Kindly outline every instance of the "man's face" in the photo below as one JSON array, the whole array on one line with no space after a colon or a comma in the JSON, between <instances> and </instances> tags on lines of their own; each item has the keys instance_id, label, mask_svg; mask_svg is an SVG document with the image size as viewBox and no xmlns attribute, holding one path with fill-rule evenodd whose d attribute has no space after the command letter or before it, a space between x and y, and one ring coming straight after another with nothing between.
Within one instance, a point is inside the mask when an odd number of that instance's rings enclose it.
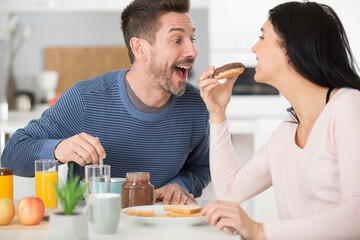
<instances>
[{"instance_id":1,"label":"man's face","mask_svg":"<svg viewBox=\"0 0 360 240\"><path fill-rule=\"evenodd\" d=\"M146 72L152 75L155 83L164 91L178 96L182 95L185 91L188 74L194 62L197 55L197 52L194 45L194 32L195 30L190 17L188 14L171 12L163 15L159 18L160 27L156 35L156 40L152 45L149 62L146 68Z\"/></svg>"}]
</instances>

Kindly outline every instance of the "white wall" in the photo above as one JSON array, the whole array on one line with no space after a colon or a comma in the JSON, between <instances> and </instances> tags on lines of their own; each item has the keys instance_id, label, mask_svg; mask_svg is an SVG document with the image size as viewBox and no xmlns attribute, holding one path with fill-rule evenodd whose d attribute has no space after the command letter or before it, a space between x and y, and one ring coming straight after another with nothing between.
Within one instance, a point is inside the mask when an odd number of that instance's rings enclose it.
<instances>
[{"instance_id":1,"label":"white wall","mask_svg":"<svg viewBox=\"0 0 360 240\"><path fill-rule=\"evenodd\" d=\"M360 20L360 1L356 0L325 0L320 2L327 4L332 7L339 17L344 27L348 37L354 56L358 63L360 63L360 30L359 26Z\"/></svg>"}]
</instances>

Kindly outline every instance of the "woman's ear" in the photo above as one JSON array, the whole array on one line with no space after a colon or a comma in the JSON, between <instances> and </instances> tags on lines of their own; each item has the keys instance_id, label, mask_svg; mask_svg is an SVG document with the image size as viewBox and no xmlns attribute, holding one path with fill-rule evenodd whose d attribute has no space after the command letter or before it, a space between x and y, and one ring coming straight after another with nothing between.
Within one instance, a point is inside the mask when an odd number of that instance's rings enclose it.
<instances>
[{"instance_id":1,"label":"woman's ear","mask_svg":"<svg viewBox=\"0 0 360 240\"><path fill-rule=\"evenodd\" d=\"M290 73L295 74L293 75L299 76L299 73L296 71L292 61L285 50L284 49L285 59L285 63L287 67L288 71L290 71Z\"/></svg>"},{"instance_id":2,"label":"woman's ear","mask_svg":"<svg viewBox=\"0 0 360 240\"><path fill-rule=\"evenodd\" d=\"M135 59L137 59L146 60L147 56L146 55L145 44L144 40L139 38L134 37L130 39L130 46L135 57Z\"/></svg>"}]
</instances>

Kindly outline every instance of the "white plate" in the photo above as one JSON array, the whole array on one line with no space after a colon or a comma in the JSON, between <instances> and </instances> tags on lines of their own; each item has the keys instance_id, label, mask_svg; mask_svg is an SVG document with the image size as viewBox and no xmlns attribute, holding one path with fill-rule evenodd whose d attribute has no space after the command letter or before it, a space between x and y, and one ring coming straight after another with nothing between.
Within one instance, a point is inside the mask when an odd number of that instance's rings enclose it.
<instances>
[{"instance_id":1,"label":"white plate","mask_svg":"<svg viewBox=\"0 0 360 240\"><path fill-rule=\"evenodd\" d=\"M121 214L125 216L135 220L136 222L149 225L164 226L188 226L200 224L206 222L206 220L205 216L197 217L148 217L134 216L126 215L125 211L128 209L139 210L154 211L156 215L157 214L162 214L167 215L165 214L169 212L162 210L166 206L172 206L170 205L149 205L145 206L138 206L126 208L121 211Z\"/></svg>"}]
</instances>

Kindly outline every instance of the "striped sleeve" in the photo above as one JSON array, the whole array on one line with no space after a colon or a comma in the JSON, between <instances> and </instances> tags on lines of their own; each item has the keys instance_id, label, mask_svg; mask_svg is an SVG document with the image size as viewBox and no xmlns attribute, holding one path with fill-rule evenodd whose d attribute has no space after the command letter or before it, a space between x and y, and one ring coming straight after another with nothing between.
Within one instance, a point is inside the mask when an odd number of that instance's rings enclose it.
<instances>
[{"instance_id":1,"label":"striped sleeve","mask_svg":"<svg viewBox=\"0 0 360 240\"><path fill-rule=\"evenodd\" d=\"M30 177L34 176L34 161L38 159L50 159L54 158L54 149L60 141L76 134L81 131L81 128L83 112L82 104L78 103L82 101L81 94L77 91L76 85L62 95L55 105L44 111L41 118L33 120L24 128L17 130L8 141L5 147L2 157L2 165L12 169L15 175Z\"/></svg>"}]
</instances>

